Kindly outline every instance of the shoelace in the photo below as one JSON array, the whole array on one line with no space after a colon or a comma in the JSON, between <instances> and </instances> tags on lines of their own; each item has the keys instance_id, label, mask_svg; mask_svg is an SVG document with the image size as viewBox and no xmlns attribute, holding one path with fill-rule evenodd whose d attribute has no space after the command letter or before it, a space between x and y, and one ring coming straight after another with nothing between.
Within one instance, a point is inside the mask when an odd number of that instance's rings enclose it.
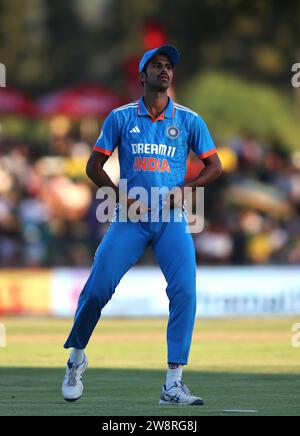
<instances>
[{"instance_id":1,"label":"shoelace","mask_svg":"<svg viewBox=\"0 0 300 436\"><path fill-rule=\"evenodd\" d=\"M72 367L68 372L67 381L67 385L70 386L76 386L77 382L76 371L76 366L74 365L72 365Z\"/></svg>"},{"instance_id":2,"label":"shoelace","mask_svg":"<svg viewBox=\"0 0 300 436\"><path fill-rule=\"evenodd\" d=\"M181 381L179 382L181 387L183 391L186 395L191 395L190 391L189 390L186 385L182 382Z\"/></svg>"},{"instance_id":3,"label":"shoelace","mask_svg":"<svg viewBox=\"0 0 300 436\"><path fill-rule=\"evenodd\" d=\"M191 394L189 390L185 384L181 381L177 381L175 386L180 389L181 389L182 393L178 393L174 395L172 395L166 392L165 393L164 395L170 400L176 402L180 402L180 397L183 396L191 396Z\"/></svg>"}]
</instances>

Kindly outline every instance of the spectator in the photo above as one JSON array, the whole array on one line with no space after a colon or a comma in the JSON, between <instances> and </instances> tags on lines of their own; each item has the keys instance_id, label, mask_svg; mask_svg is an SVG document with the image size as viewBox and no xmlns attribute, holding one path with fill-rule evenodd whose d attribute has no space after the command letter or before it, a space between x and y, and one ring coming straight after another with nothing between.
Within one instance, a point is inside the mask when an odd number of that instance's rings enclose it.
<instances>
[{"instance_id":1,"label":"spectator","mask_svg":"<svg viewBox=\"0 0 300 436\"><path fill-rule=\"evenodd\" d=\"M96 198L96 189L85 177L85 166L91 147L70 137L59 137L52 140L47 147L37 147L30 143L12 144L2 140L0 151L0 267L38 266L42 267L61 266L85 266L90 264L96 248L107 230L108 224L100 224L95 217L99 202ZM193 235L197 256L201 263L225 265L230 264L248 264L289 263L298 264L300 260L300 155L290 156L280 150L280 143L271 141L267 147L246 132L219 147L224 172L221 181L206 188L205 203L206 228L203 233ZM203 167L202 162L191 152L187 167L187 179L195 178ZM115 157L109 160L110 170L115 181L119 171L118 161ZM138 264L153 263L153 259L148 251Z\"/></svg>"}]
</instances>

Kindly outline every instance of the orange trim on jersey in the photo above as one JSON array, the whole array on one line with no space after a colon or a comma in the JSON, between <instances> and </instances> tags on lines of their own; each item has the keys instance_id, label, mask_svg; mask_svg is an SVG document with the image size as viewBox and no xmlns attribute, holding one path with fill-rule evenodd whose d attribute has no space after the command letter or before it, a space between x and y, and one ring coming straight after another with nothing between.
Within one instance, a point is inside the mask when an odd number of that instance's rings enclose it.
<instances>
[{"instance_id":1,"label":"orange trim on jersey","mask_svg":"<svg viewBox=\"0 0 300 436\"><path fill-rule=\"evenodd\" d=\"M155 118L149 113L148 114L150 118L151 122L155 122L157 121L164 120L165 118L165 112L163 112L159 117Z\"/></svg>"},{"instance_id":2,"label":"orange trim on jersey","mask_svg":"<svg viewBox=\"0 0 300 436\"><path fill-rule=\"evenodd\" d=\"M93 151L95 151L103 154L107 156L111 156L112 154L113 153L108 150L103 149L97 146L96 145L93 149Z\"/></svg>"},{"instance_id":3,"label":"orange trim on jersey","mask_svg":"<svg viewBox=\"0 0 300 436\"><path fill-rule=\"evenodd\" d=\"M202 153L204 154L197 156L201 159L204 159L218 152L217 151L216 149L215 149L213 149L205 153Z\"/></svg>"}]
</instances>

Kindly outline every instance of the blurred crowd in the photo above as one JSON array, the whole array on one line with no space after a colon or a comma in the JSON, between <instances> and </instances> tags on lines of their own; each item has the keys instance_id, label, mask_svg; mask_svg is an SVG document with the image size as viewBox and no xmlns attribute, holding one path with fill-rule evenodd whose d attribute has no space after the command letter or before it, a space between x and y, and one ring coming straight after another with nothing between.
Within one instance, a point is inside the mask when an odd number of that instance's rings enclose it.
<instances>
[{"instance_id":1,"label":"blurred crowd","mask_svg":"<svg viewBox=\"0 0 300 436\"><path fill-rule=\"evenodd\" d=\"M85 175L85 166L92 146L70 137L58 137L50 141L47 148L28 143L14 143L2 140L0 144L0 267L15 267L90 266L97 246L103 237L109 224L99 224L95 214L100 201L96 199L96 189ZM239 137L233 138L225 144L220 143L218 149L223 165L224 172L220 179L205 189L205 232L193 235L199 264L225 265L268 264L299 264L300 257L300 153L284 153L279 141L274 138L264 145L243 131ZM198 158L191 154L188 161L187 179L194 178L201 171L202 165ZM109 161L112 178L116 178L119 170L117 156L113 156ZM148 251L138 263L145 265L155 262L152 254Z\"/></svg>"}]
</instances>

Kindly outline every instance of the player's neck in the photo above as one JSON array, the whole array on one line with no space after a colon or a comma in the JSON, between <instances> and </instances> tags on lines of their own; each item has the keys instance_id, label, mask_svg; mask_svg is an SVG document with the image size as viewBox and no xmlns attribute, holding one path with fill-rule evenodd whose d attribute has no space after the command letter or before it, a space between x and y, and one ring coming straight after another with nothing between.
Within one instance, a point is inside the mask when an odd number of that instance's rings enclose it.
<instances>
[{"instance_id":1,"label":"player's neck","mask_svg":"<svg viewBox=\"0 0 300 436\"><path fill-rule=\"evenodd\" d=\"M168 104L168 96L167 91L163 92L155 92L151 91L150 93L147 89L145 89L143 98L144 102L145 105L150 114L155 118L159 117L164 111L166 108Z\"/></svg>"}]
</instances>

